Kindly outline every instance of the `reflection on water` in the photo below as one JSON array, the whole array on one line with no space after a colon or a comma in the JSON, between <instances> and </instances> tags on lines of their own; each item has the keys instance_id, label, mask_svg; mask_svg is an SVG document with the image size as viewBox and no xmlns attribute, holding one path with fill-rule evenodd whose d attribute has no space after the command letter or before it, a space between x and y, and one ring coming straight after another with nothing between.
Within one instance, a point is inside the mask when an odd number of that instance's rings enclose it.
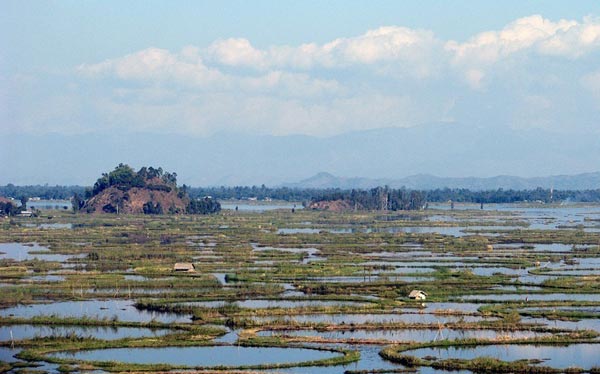
<instances>
[{"instance_id":1,"label":"reflection on water","mask_svg":"<svg viewBox=\"0 0 600 374\"><path fill-rule=\"evenodd\" d=\"M33 208L41 210L68 210L72 209L72 205L70 200L28 200L25 206L29 209Z\"/></svg>"},{"instance_id":2,"label":"reflection on water","mask_svg":"<svg viewBox=\"0 0 600 374\"><path fill-rule=\"evenodd\" d=\"M447 323L463 321L468 322L490 321L496 318L485 318L481 316L463 315L439 315L427 313L415 313L402 313L372 314L304 314L300 315L252 317L251 319L260 323L279 321L284 321L290 323L310 324L311 323L338 324L355 324L378 323L417 323L421 324L440 323Z\"/></svg>"},{"instance_id":3,"label":"reflection on water","mask_svg":"<svg viewBox=\"0 0 600 374\"><path fill-rule=\"evenodd\" d=\"M491 294L471 295L463 296L462 300L482 300L505 301L546 301L550 300L561 301L565 300L570 301L593 301L597 302L600 301L600 293L596 294L573 294L559 293L537 294L526 293L524 294Z\"/></svg>"},{"instance_id":4,"label":"reflection on water","mask_svg":"<svg viewBox=\"0 0 600 374\"><path fill-rule=\"evenodd\" d=\"M281 335L296 337L319 337L325 339L332 339L336 340L347 339L363 340L372 339L391 341L408 341L425 342L449 339L464 339L471 338L484 339L509 338L514 339L538 337L544 335L529 331L510 331L476 330L456 330L443 328L441 329L410 329L394 330L390 329L380 330L345 330L327 331L305 330L290 330L262 331L257 334L260 336L283 336Z\"/></svg>"},{"instance_id":5,"label":"reflection on water","mask_svg":"<svg viewBox=\"0 0 600 374\"><path fill-rule=\"evenodd\" d=\"M112 319L116 318L120 321L147 322L154 320L165 323L182 322L190 322L190 316L181 316L169 313L162 313L139 310L134 307L134 302L130 300L87 300L85 301L78 301L58 302L47 304L21 305L4 309L0 309L0 316L6 317L14 315L23 318L29 318L37 316L56 316L60 318L73 317L80 318L85 317L99 319Z\"/></svg>"},{"instance_id":6,"label":"reflection on water","mask_svg":"<svg viewBox=\"0 0 600 374\"><path fill-rule=\"evenodd\" d=\"M113 340L125 338L156 337L164 335L170 332L170 330L162 329L156 330L144 328L118 327L64 326L19 325L13 325L11 326L0 326L0 342L5 342L13 340L30 339L53 336L58 337L70 336L89 337L106 340Z\"/></svg>"},{"instance_id":7,"label":"reflection on water","mask_svg":"<svg viewBox=\"0 0 600 374\"><path fill-rule=\"evenodd\" d=\"M15 362L20 361L13 356L23 351L19 348L16 348L0 347L0 362L4 362L8 363Z\"/></svg>"},{"instance_id":8,"label":"reflection on water","mask_svg":"<svg viewBox=\"0 0 600 374\"><path fill-rule=\"evenodd\" d=\"M276 204L260 203L256 203L252 204L247 202L238 202L226 201L221 203L221 208L225 210L234 210L245 212L262 212L274 210L278 210L282 209L291 211L293 209L298 210L303 209L302 203L284 203Z\"/></svg>"},{"instance_id":9,"label":"reflection on water","mask_svg":"<svg viewBox=\"0 0 600 374\"><path fill-rule=\"evenodd\" d=\"M567 368L574 365L587 369L600 364L600 357L598 353L600 349L600 345L596 344L576 344L565 346L518 345L500 345L469 347L427 348L419 349L412 351L407 351L406 354L413 355L418 357L433 356L439 359L457 358L464 359L471 359L483 356L493 357L505 361L513 361L523 359L541 359L545 362L541 365L550 366L556 368Z\"/></svg>"},{"instance_id":10,"label":"reflection on water","mask_svg":"<svg viewBox=\"0 0 600 374\"><path fill-rule=\"evenodd\" d=\"M231 301L216 300L218 301L204 301L177 303L180 305L196 306L210 308L218 308L229 304L236 305L242 308L258 309L273 308L285 308L308 307L323 307L346 306L364 306L364 303L349 301L335 301L313 300L242 300L230 302Z\"/></svg>"},{"instance_id":11,"label":"reflection on water","mask_svg":"<svg viewBox=\"0 0 600 374\"><path fill-rule=\"evenodd\" d=\"M52 261L63 262L71 258L83 258L85 254L74 255L53 254L47 247L40 246L36 243L28 244L27 245L19 243L0 243L0 259L11 259L17 261L21 261L37 259L45 261ZM49 252L39 254L31 252Z\"/></svg>"},{"instance_id":12,"label":"reflection on water","mask_svg":"<svg viewBox=\"0 0 600 374\"><path fill-rule=\"evenodd\" d=\"M265 364L288 363L326 359L336 357L339 353L309 349L291 348L255 347L229 346L214 346L212 347L174 347L152 348L123 348L53 353L53 357L71 359L99 361L117 361L129 363L157 364L162 363L175 365L198 366L215 366L219 365L228 366L257 365Z\"/></svg>"}]
</instances>

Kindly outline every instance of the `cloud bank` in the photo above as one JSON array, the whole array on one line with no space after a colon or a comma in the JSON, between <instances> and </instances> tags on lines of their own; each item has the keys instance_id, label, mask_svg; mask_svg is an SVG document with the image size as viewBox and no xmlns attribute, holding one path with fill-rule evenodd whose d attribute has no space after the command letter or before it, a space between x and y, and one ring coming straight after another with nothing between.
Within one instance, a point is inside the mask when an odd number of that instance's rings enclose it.
<instances>
[{"instance_id":1,"label":"cloud bank","mask_svg":"<svg viewBox=\"0 0 600 374\"><path fill-rule=\"evenodd\" d=\"M463 41L441 40L432 31L395 26L380 27L356 36L338 38L322 44L280 45L259 48L243 37L217 40L207 46L187 46L178 51L152 47L102 61L85 62L61 77L31 76L32 83L22 84L23 77L3 77L6 96L12 104L9 109L0 110L0 118L14 132L150 131L205 135L221 131L238 131L279 135L298 134L328 136L356 130L386 127L409 127L429 122L466 122L487 126L496 125L523 128L541 127L558 131L597 131L600 103L600 19L589 17L579 20L550 20L535 15L515 20L501 29L482 32Z\"/></svg>"}]
</instances>

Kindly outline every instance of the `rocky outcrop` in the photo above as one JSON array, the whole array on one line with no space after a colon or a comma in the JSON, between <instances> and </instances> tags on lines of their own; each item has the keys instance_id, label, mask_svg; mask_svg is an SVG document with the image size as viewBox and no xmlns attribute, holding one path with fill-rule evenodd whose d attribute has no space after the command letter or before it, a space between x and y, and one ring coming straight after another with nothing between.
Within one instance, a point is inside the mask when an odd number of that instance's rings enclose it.
<instances>
[{"instance_id":1,"label":"rocky outcrop","mask_svg":"<svg viewBox=\"0 0 600 374\"><path fill-rule=\"evenodd\" d=\"M157 168L151 167L142 167L137 173L128 165L120 163L112 172L102 174L91 189L86 190L87 201L83 202L76 194L73 199L73 210L91 213L145 214L210 214L219 212L221 208L219 203L209 197L192 200L187 192L188 188L184 185L181 189L177 185L177 174L163 171L161 167Z\"/></svg>"},{"instance_id":2,"label":"rocky outcrop","mask_svg":"<svg viewBox=\"0 0 600 374\"><path fill-rule=\"evenodd\" d=\"M189 200L188 198L180 198L176 191L154 190L146 188L133 187L125 192L116 187L109 187L87 201L82 210L91 213L114 213L131 214L154 213L185 213Z\"/></svg>"}]
</instances>

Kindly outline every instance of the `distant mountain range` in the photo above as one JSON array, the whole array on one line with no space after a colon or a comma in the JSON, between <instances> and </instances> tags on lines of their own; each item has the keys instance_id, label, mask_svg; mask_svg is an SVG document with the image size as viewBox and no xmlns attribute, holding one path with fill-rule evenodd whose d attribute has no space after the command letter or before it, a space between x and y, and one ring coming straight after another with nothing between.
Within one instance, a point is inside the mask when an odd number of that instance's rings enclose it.
<instances>
[{"instance_id":1,"label":"distant mountain range","mask_svg":"<svg viewBox=\"0 0 600 374\"><path fill-rule=\"evenodd\" d=\"M125 129L108 134L95 133L70 135L58 134L14 134L5 136L0 147L0 184L29 184L92 185L100 173L112 169L122 161L137 169L144 165L153 165L178 174L178 182L193 186L246 185L260 185L275 186L308 178L321 170L340 176L359 176L394 186L420 187L443 186L468 186L480 188L548 186L578 188L597 186L594 174L579 176L566 184L558 183L565 177L556 177L553 183L545 179L522 179L510 177L480 178L498 175L515 175L527 177L550 175L570 175L600 170L600 136L594 133L553 132L541 129L518 129L491 124L479 125L452 123L438 123L405 128L390 128L353 132L325 138L298 135L280 136L253 134L216 134L206 137L170 134L128 133ZM346 185L371 186L371 182L353 180L342 182ZM472 176L477 178L436 178L425 174L452 177Z\"/></svg>"},{"instance_id":2,"label":"distant mountain range","mask_svg":"<svg viewBox=\"0 0 600 374\"><path fill-rule=\"evenodd\" d=\"M557 190L575 190L596 189L600 188L600 172L571 175L562 175L526 178L513 176L500 176L485 178L470 177L462 178L445 178L424 174L420 174L398 179L374 179L357 177L353 178L337 177L329 173L321 172L312 177L296 183L289 183L284 186L295 188L316 188L365 189L380 186L388 186L394 188L405 187L411 189L421 189L428 190L440 188L464 188L472 190L492 190L501 188L519 190L541 188L553 188Z\"/></svg>"}]
</instances>

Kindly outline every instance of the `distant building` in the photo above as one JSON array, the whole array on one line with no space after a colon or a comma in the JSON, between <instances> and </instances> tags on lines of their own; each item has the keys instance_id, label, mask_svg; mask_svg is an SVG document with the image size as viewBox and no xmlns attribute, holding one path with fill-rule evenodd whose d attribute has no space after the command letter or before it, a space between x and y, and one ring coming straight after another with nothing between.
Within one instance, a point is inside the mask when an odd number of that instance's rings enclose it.
<instances>
[{"instance_id":1,"label":"distant building","mask_svg":"<svg viewBox=\"0 0 600 374\"><path fill-rule=\"evenodd\" d=\"M409 293L408 297L411 299L420 300L425 300L427 296L427 293L421 290L413 290Z\"/></svg>"},{"instance_id":2,"label":"distant building","mask_svg":"<svg viewBox=\"0 0 600 374\"><path fill-rule=\"evenodd\" d=\"M195 270L195 266L191 263L176 263L173 268L174 271L179 272L194 272Z\"/></svg>"}]
</instances>

